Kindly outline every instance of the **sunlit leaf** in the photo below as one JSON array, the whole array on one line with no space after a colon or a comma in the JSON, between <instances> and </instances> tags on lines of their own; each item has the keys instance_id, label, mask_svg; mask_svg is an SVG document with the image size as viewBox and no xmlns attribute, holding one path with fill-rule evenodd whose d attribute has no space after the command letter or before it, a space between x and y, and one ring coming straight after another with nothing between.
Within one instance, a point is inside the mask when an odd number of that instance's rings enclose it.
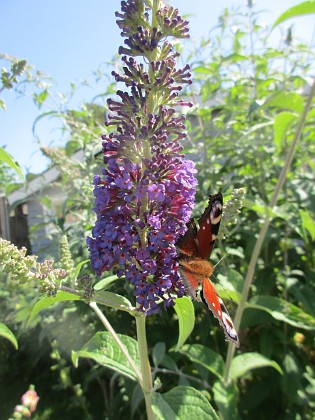
<instances>
[{"instance_id":1,"label":"sunlit leaf","mask_svg":"<svg viewBox=\"0 0 315 420\"><path fill-rule=\"evenodd\" d=\"M90 262L90 260L85 260L83 261L82 261L76 265L73 276L74 276L75 279L77 279L82 267L86 264Z\"/></svg>"},{"instance_id":2,"label":"sunlit leaf","mask_svg":"<svg viewBox=\"0 0 315 420\"><path fill-rule=\"evenodd\" d=\"M77 368L79 358L87 358L92 359L100 365L107 367L128 377L133 380L137 380L137 377L133 369L119 346L110 333L106 332L98 332L83 346L81 350L72 352L72 361ZM138 349L138 342L129 336L118 334L120 340L126 349L129 355L132 359L139 370L140 363Z\"/></svg>"},{"instance_id":3,"label":"sunlit leaf","mask_svg":"<svg viewBox=\"0 0 315 420\"><path fill-rule=\"evenodd\" d=\"M0 100L0 108L1 108L5 111L6 111L6 107L5 103L1 98Z\"/></svg>"},{"instance_id":4,"label":"sunlit leaf","mask_svg":"<svg viewBox=\"0 0 315 420\"><path fill-rule=\"evenodd\" d=\"M49 296L45 296L38 301L34 306L31 312L31 314L27 325L29 325L39 312L46 308L55 304L59 302L67 301L80 300L80 296L68 292L62 291L58 291L55 297Z\"/></svg>"},{"instance_id":5,"label":"sunlit leaf","mask_svg":"<svg viewBox=\"0 0 315 420\"><path fill-rule=\"evenodd\" d=\"M0 322L0 336L1 336L5 338L11 342L15 348L16 349L18 349L18 343L14 335L10 329L7 326Z\"/></svg>"},{"instance_id":6,"label":"sunlit leaf","mask_svg":"<svg viewBox=\"0 0 315 420\"><path fill-rule=\"evenodd\" d=\"M276 107L282 109L290 110L297 113L297 114L301 114L303 110L304 106L304 101L301 95L297 94L299 93L284 91L275 93L268 98L266 100L262 106L265 107Z\"/></svg>"},{"instance_id":7,"label":"sunlit leaf","mask_svg":"<svg viewBox=\"0 0 315 420\"><path fill-rule=\"evenodd\" d=\"M303 229L307 231L310 235L313 241L314 239L315 241L315 227L314 214L310 213L310 211L301 209L300 208L299 213L301 218L302 224Z\"/></svg>"},{"instance_id":8,"label":"sunlit leaf","mask_svg":"<svg viewBox=\"0 0 315 420\"><path fill-rule=\"evenodd\" d=\"M281 112L275 116L274 123L274 142L276 146L278 152L282 149L288 128L297 120L297 116L289 112Z\"/></svg>"},{"instance_id":9,"label":"sunlit leaf","mask_svg":"<svg viewBox=\"0 0 315 420\"><path fill-rule=\"evenodd\" d=\"M300 16L310 14L314 14L315 12L315 0L310 0L301 3L287 10L282 14L279 17L273 25L273 28L280 24L281 23L289 19Z\"/></svg>"},{"instance_id":10,"label":"sunlit leaf","mask_svg":"<svg viewBox=\"0 0 315 420\"><path fill-rule=\"evenodd\" d=\"M285 322L293 326L304 329L311 330L315 329L315 320L312 316L308 314L298 307L288 302L276 297L270 296L253 296L247 304L247 308L252 308L259 309L265 311L271 315L274 319Z\"/></svg>"},{"instance_id":11,"label":"sunlit leaf","mask_svg":"<svg viewBox=\"0 0 315 420\"><path fill-rule=\"evenodd\" d=\"M172 420L197 419L200 420L219 420L219 418L210 404L207 398L199 391L194 388L186 386L179 386L174 388L170 391L164 394L154 392L151 396L151 402L153 410L158 419L165 420L165 419Z\"/></svg>"},{"instance_id":12,"label":"sunlit leaf","mask_svg":"<svg viewBox=\"0 0 315 420\"><path fill-rule=\"evenodd\" d=\"M175 299L175 304L174 308L178 317L179 329L179 334L178 341L176 347L176 351L178 351L184 343L191 333L194 327L195 320L195 316L194 309L191 299L185 296L183 297Z\"/></svg>"},{"instance_id":13,"label":"sunlit leaf","mask_svg":"<svg viewBox=\"0 0 315 420\"><path fill-rule=\"evenodd\" d=\"M118 280L119 279L117 275L111 275L113 276L109 276L103 279L102 279L94 285L94 289L97 291L102 290L108 288L110 284Z\"/></svg>"},{"instance_id":14,"label":"sunlit leaf","mask_svg":"<svg viewBox=\"0 0 315 420\"><path fill-rule=\"evenodd\" d=\"M255 369L263 367L271 367L275 369L280 373L282 373L282 368L275 362L258 353L250 352L249 353L245 353L237 356L232 360L230 372L230 379L234 380L246 374Z\"/></svg>"},{"instance_id":15,"label":"sunlit leaf","mask_svg":"<svg viewBox=\"0 0 315 420\"><path fill-rule=\"evenodd\" d=\"M6 163L14 170L15 170L23 182L25 181L25 179L22 171L19 165L8 152L1 147L0 148L0 161L2 161Z\"/></svg>"}]
</instances>

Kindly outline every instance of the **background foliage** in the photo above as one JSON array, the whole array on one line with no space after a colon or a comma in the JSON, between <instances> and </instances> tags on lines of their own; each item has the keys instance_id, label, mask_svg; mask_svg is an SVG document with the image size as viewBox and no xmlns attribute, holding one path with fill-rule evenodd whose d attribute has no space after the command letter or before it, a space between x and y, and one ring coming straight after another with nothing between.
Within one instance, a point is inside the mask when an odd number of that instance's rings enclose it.
<instances>
[{"instance_id":1,"label":"background foliage","mask_svg":"<svg viewBox=\"0 0 315 420\"><path fill-rule=\"evenodd\" d=\"M219 24L188 58L192 68L194 84L190 93L196 105L187 116L188 137L185 147L186 154L197 162L199 185L195 213L200 215L208 194L221 190L227 199L234 188L246 187L245 205L237 223L226 239L218 244L213 255L214 264L222 258L215 270L220 296L231 296L234 301L227 306L233 314L242 294L244 279L259 229L269 215L271 222L257 265L248 303L242 319L240 334L241 347L233 361L229 373L230 382L224 382L226 345L217 322L200 303L194 303L196 319L194 331L183 346L175 351L178 334L178 323L174 310L147 319L148 339L154 379L161 386L160 391L166 393L176 385L189 385L201 391L223 418L262 418L310 419L314 417L315 395L314 368L315 235L314 216L315 203L314 105L310 111L280 198L272 210L268 207L287 153L302 115L306 96L309 92L313 73L314 50L296 40L292 31L285 33L279 47L272 46L270 29L259 24L259 17L249 2L248 9L232 15L225 9ZM63 302L52 308L47 308L26 328L31 309L38 298L33 290L19 286L2 274L1 301L1 320L15 332L20 345L16 352L8 341L0 340L1 419L7 419L30 383L34 384L41 399L34 419L73 418L144 418L140 387L127 375L123 376L110 370L98 359L80 358L78 369L71 362L71 350L79 352L96 331L102 331L102 327L82 302ZM103 127L104 99L113 92L106 75L99 73L100 82L106 81L108 88L101 96L77 109L67 109L64 102L57 108L41 115L38 119L52 117L60 120L66 141L64 149L42 149L61 172L61 183L68 195L53 221L58 235L67 234L74 263L88 259L84 238L90 231L94 219L91 180L101 161L97 156L100 149L100 135L107 130ZM136 326L127 313L106 308L107 317L118 333L133 336ZM111 290L133 300L133 290L122 281L113 283ZM35 92L39 107L49 99L50 91ZM77 149L84 150L85 160L80 163L70 158ZM65 224L67 213L75 217L77 222L69 226ZM80 274L93 275L86 263ZM12 177L3 177L8 185L12 184ZM44 197L45 204L49 206L49 199Z\"/></svg>"}]
</instances>

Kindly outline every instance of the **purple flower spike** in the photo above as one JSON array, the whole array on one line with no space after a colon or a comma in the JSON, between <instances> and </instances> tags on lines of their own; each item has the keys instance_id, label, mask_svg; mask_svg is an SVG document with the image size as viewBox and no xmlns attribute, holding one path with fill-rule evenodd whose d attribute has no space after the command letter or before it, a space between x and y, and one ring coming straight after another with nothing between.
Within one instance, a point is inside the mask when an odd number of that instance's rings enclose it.
<instances>
[{"instance_id":1,"label":"purple flower spike","mask_svg":"<svg viewBox=\"0 0 315 420\"><path fill-rule=\"evenodd\" d=\"M184 295L184 287L178 273L175 244L178 236L184 233L194 204L195 189L197 182L195 176L196 171L193 162L185 160L179 141L185 137L184 116L175 116L174 105L192 106L190 102L177 98L183 84L191 84L189 66L176 70L177 53L173 53L171 43L162 40L169 36L188 37L187 22L180 17L177 9L162 7L153 18L151 11L142 0L130 0L121 2L121 13L116 13L118 26L122 31L126 47L121 47L123 74L112 73L117 82L123 82L129 91L117 91L117 99L108 99L109 113L106 125L116 126L116 131L102 137L103 152L105 167L102 174L94 177L95 212L97 220L87 243L90 254L91 264L97 275L116 267L118 276L124 276L133 286L138 309L146 314L159 313L158 303L163 300L165 308L174 305L174 298ZM135 56L142 56L142 63L137 63ZM150 25L150 17L156 26Z\"/></svg>"}]
</instances>

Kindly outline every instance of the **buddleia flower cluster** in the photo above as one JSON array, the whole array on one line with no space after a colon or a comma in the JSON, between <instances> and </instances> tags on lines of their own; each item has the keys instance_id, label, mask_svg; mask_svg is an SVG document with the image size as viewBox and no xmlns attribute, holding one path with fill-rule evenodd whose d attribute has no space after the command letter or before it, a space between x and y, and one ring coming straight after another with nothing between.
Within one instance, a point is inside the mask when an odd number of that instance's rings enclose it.
<instances>
[{"instance_id":1,"label":"buddleia flower cluster","mask_svg":"<svg viewBox=\"0 0 315 420\"><path fill-rule=\"evenodd\" d=\"M33 255L26 255L27 251L25 247L18 248L10 242L0 238L0 269L2 269L11 276L11 279L17 281L20 285L24 284L31 283L35 280L39 287L39 290L52 296L55 296L62 280L67 277L67 272L62 268L53 268L54 260L45 260L41 263L37 262L37 256Z\"/></svg>"},{"instance_id":2,"label":"buddleia flower cluster","mask_svg":"<svg viewBox=\"0 0 315 420\"><path fill-rule=\"evenodd\" d=\"M178 105L193 106L178 96L183 84L191 84L189 66L177 70L175 61L179 54L174 51L168 37L185 38L189 36L187 22L180 17L177 9L164 5L162 1L121 1L121 12L116 14L125 46L119 48L123 69L122 75L113 71L116 81L125 85L126 90L117 90L117 98L108 100L109 115L106 124L116 130L102 137L104 168L101 175L94 176L95 211L97 219L91 235L87 241L92 266L98 276L116 266L118 276L124 276L133 285L137 308L147 314L159 312L158 302L162 300L165 307L174 305L174 298L184 294L184 288L178 273L175 244L177 237L185 232L194 203L195 188L197 183L195 176L196 171L193 162L186 160L179 143L185 136L184 116L177 116L173 107Z\"/></svg>"}]
</instances>

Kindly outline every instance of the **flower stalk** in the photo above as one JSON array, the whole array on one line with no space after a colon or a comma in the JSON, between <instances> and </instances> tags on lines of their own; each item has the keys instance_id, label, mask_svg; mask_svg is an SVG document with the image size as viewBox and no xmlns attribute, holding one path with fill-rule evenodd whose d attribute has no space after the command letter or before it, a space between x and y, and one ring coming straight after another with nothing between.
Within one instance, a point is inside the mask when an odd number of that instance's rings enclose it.
<instances>
[{"instance_id":1,"label":"flower stalk","mask_svg":"<svg viewBox=\"0 0 315 420\"><path fill-rule=\"evenodd\" d=\"M109 115L106 125L116 127L115 131L102 137L103 153L105 166L101 174L94 177L95 212L98 219L87 242L90 253L91 265L97 275L116 267L118 277L124 276L133 285L137 309L148 315L160 312L158 302L162 300L166 308L174 305L174 298L183 296L185 289L178 272L175 243L179 235L184 233L194 204L196 181L194 163L186 160L181 153L182 147L178 142L185 137L184 116L176 117L174 107L179 105L192 106L190 102L178 99L183 84L191 84L189 66L180 69L176 68L177 52L173 52L172 45L166 39L170 37L188 38L188 23L179 16L177 9L165 6L163 1L151 1L130 0L121 2L121 12L116 12L117 21L125 44L119 48L123 69L122 73L112 72L116 81L125 84L127 91L117 90L117 98L108 100Z\"/></svg>"}]
</instances>

